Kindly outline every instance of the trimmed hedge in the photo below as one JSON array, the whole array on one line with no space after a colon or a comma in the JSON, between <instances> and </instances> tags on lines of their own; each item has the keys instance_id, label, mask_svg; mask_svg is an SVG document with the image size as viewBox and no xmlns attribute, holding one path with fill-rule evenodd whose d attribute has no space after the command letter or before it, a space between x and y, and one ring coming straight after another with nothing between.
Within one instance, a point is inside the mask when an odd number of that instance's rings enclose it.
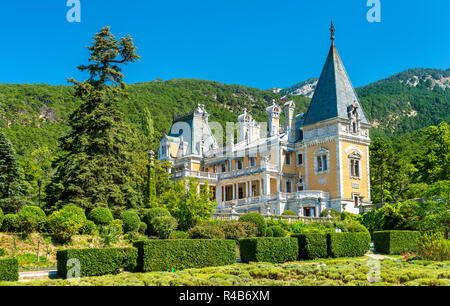
<instances>
[{"instance_id":1,"label":"trimmed hedge","mask_svg":"<svg viewBox=\"0 0 450 306\"><path fill-rule=\"evenodd\" d=\"M304 233L302 234L294 234L290 236L298 239L299 251L299 259L307 259L326 258L328 253L327 248L327 233Z\"/></svg>"},{"instance_id":2,"label":"trimmed hedge","mask_svg":"<svg viewBox=\"0 0 450 306\"><path fill-rule=\"evenodd\" d=\"M134 246L138 249L138 271L144 272L151 271L171 271L173 268L177 270L189 268L199 268L213 266L220 266L232 264L236 262L236 242L232 240L206 239L187 239L165 240L158 240L141 241L134 242Z\"/></svg>"},{"instance_id":3,"label":"trimmed hedge","mask_svg":"<svg viewBox=\"0 0 450 306\"><path fill-rule=\"evenodd\" d=\"M14 258L7 258L3 259L0 259L0 281L18 281L19 279L19 273L18 260Z\"/></svg>"},{"instance_id":4,"label":"trimmed hedge","mask_svg":"<svg viewBox=\"0 0 450 306\"><path fill-rule=\"evenodd\" d=\"M78 259L80 263L80 277L89 276L99 276L109 274L116 274L122 269L129 271L133 271L137 264L138 252L136 248L129 247L127 248L97 248L75 249L57 250L57 269L60 276L65 278L67 276L68 268L70 270L73 266L67 267L69 259Z\"/></svg>"},{"instance_id":5,"label":"trimmed hedge","mask_svg":"<svg viewBox=\"0 0 450 306\"><path fill-rule=\"evenodd\" d=\"M416 231L390 230L388 231L378 231L373 233L374 248L378 252L386 254L401 254L402 252L417 251L418 247L417 244L417 240L420 236L420 232Z\"/></svg>"},{"instance_id":6,"label":"trimmed hedge","mask_svg":"<svg viewBox=\"0 0 450 306\"><path fill-rule=\"evenodd\" d=\"M327 233L327 242L328 256L333 258L340 257L356 257L363 256L370 248L370 234L366 232L346 232L342 233Z\"/></svg>"},{"instance_id":7,"label":"trimmed hedge","mask_svg":"<svg viewBox=\"0 0 450 306\"><path fill-rule=\"evenodd\" d=\"M283 262L296 260L298 256L298 242L296 238L285 237L281 238L263 237L256 238L244 238L239 241L241 259L243 263L254 262L260 262L283 263Z\"/></svg>"}]
</instances>

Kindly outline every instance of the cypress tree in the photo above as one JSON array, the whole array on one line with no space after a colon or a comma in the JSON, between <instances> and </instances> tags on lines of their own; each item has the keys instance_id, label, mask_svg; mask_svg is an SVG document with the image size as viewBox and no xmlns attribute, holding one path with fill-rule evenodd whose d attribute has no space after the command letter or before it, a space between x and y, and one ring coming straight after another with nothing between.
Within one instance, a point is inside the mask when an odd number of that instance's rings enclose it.
<instances>
[{"instance_id":1,"label":"cypress tree","mask_svg":"<svg viewBox=\"0 0 450 306\"><path fill-rule=\"evenodd\" d=\"M90 64L86 66L78 66L79 70L89 72L90 78L82 83L70 78L69 82L75 84L75 97L80 98L83 103L71 115L69 119L70 132L60 139L60 146L63 152L55 163L56 174L47 188L47 210L58 209L67 204L73 204L89 211L96 207L109 207L117 216L122 211L140 206L142 202L142 195L138 190L142 179L138 177L136 170L136 155L133 151L136 137L131 129L124 123L122 114L117 107L118 97L125 96L125 85L119 65L139 60L136 49L130 36L117 40L111 33L108 26L94 36L94 44L88 47L91 53L89 60Z\"/></svg>"},{"instance_id":2,"label":"cypress tree","mask_svg":"<svg viewBox=\"0 0 450 306\"><path fill-rule=\"evenodd\" d=\"M25 204L31 204L25 199L26 195L29 190L29 187L24 178L16 157L16 154L12 144L2 131L0 131L0 207L4 213L17 213Z\"/></svg>"}]
</instances>

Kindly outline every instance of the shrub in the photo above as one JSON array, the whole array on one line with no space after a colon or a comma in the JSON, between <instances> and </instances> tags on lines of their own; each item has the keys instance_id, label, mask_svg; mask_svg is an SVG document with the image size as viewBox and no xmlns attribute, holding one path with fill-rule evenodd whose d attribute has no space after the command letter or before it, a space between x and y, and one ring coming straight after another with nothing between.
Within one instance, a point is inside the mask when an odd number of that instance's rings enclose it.
<instances>
[{"instance_id":1,"label":"shrub","mask_svg":"<svg viewBox=\"0 0 450 306\"><path fill-rule=\"evenodd\" d=\"M298 238L299 252L299 259L306 259L327 258L327 233L305 233L303 234L294 234L290 237Z\"/></svg>"},{"instance_id":2,"label":"shrub","mask_svg":"<svg viewBox=\"0 0 450 306\"><path fill-rule=\"evenodd\" d=\"M368 229L363 225L357 222L351 222L346 225L348 232L364 232L369 233Z\"/></svg>"},{"instance_id":3,"label":"shrub","mask_svg":"<svg viewBox=\"0 0 450 306\"><path fill-rule=\"evenodd\" d=\"M363 232L356 232L352 233L349 232L345 233L327 233L327 248L329 257L354 257L363 256L370 248L370 234Z\"/></svg>"},{"instance_id":4,"label":"shrub","mask_svg":"<svg viewBox=\"0 0 450 306\"><path fill-rule=\"evenodd\" d=\"M379 231L373 233L374 248L378 252L386 254L401 254L402 252L417 251L417 240L421 234L416 231L408 231L392 230L390 231Z\"/></svg>"},{"instance_id":5,"label":"shrub","mask_svg":"<svg viewBox=\"0 0 450 306\"><path fill-rule=\"evenodd\" d=\"M4 217L5 217L3 212L1 208L0 209L0 229L2 227L2 223L4 219Z\"/></svg>"},{"instance_id":6,"label":"shrub","mask_svg":"<svg viewBox=\"0 0 450 306\"><path fill-rule=\"evenodd\" d=\"M204 224L202 225L198 225L190 229L188 232L191 239L224 239L225 237L224 233L223 232L219 226L210 224Z\"/></svg>"},{"instance_id":7,"label":"shrub","mask_svg":"<svg viewBox=\"0 0 450 306\"><path fill-rule=\"evenodd\" d=\"M80 231L82 233L80 234L89 235L93 235L98 234L98 230L96 225L93 221L89 220L86 220L85 224L83 226Z\"/></svg>"},{"instance_id":8,"label":"shrub","mask_svg":"<svg viewBox=\"0 0 450 306\"><path fill-rule=\"evenodd\" d=\"M418 255L425 260L442 261L446 260L450 260L450 241L447 239L445 239L443 234L438 232L428 232L420 236L417 241L418 251Z\"/></svg>"},{"instance_id":9,"label":"shrub","mask_svg":"<svg viewBox=\"0 0 450 306\"><path fill-rule=\"evenodd\" d=\"M230 239L238 241L239 239L249 237L255 237L258 231L257 227L254 223L250 222L228 221L224 221L226 222L219 223L222 231L224 233L225 239Z\"/></svg>"},{"instance_id":10,"label":"shrub","mask_svg":"<svg viewBox=\"0 0 450 306\"><path fill-rule=\"evenodd\" d=\"M7 255L7 252L4 248L0 248L0 257L3 257Z\"/></svg>"},{"instance_id":11,"label":"shrub","mask_svg":"<svg viewBox=\"0 0 450 306\"><path fill-rule=\"evenodd\" d=\"M170 238L173 239L189 239L189 233L188 233L184 231L174 231L171 236Z\"/></svg>"},{"instance_id":12,"label":"shrub","mask_svg":"<svg viewBox=\"0 0 450 306\"><path fill-rule=\"evenodd\" d=\"M294 233L299 233L303 232L303 231L307 226L304 222L300 221L296 221L296 222L291 223L291 231Z\"/></svg>"},{"instance_id":13,"label":"shrub","mask_svg":"<svg viewBox=\"0 0 450 306\"><path fill-rule=\"evenodd\" d=\"M147 226L147 230L146 232L150 235L156 235L155 231L151 223L152 219L156 217L167 216L171 216L169 211L167 209L158 207L156 208L152 208L147 211L144 215L142 220Z\"/></svg>"},{"instance_id":14,"label":"shrub","mask_svg":"<svg viewBox=\"0 0 450 306\"><path fill-rule=\"evenodd\" d=\"M16 214L8 214L6 215L5 215L2 226L2 230L6 232L18 232L20 228L21 223L20 221L20 217Z\"/></svg>"},{"instance_id":15,"label":"shrub","mask_svg":"<svg viewBox=\"0 0 450 306\"><path fill-rule=\"evenodd\" d=\"M276 225L276 226L269 227L271 228L273 233L273 237L285 237L287 233L286 232L281 226Z\"/></svg>"},{"instance_id":16,"label":"shrub","mask_svg":"<svg viewBox=\"0 0 450 306\"><path fill-rule=\"evenodd\" d=\"M334 209L326 209L324 211L323 209L320 216L323 217L327 217L328 215L328 210L330 211L330 216L335 219L340 219L341 217L341 213L338 211Z\"/></svg>"},{"instance_id":17,"label":"shrub","mask_svg":"<svg viewBox=\"0 0 450 306\"><path fill-rule=\"evenodd\" d=\"M91 276L99 276L109 274L115 274L119 272L123 269L129 271L133 271L137 264L138 253L136 248L127 247L129 248L99 248L77 249L69 249L57 251L57 269L60 276L64 278ZM71 269L74 265L73 259L79 260L80 275L69 275Z\"/></svg>"},{"instance_id":18,"label":"shrub","mask_svg":"<svg viewBox=\"0 0 450 306\"><path fill-rule=\"evenodd\" d=\"M86 218L84 212L82 208L70 205L71 206L64 206L61 210L53 212L48 219L49 227L54 236L57 241L64 243L70 241L72 236L78 234L80 230L86 222Z\"/></svg>"},{"instance_id":19,"label":"shrub","mask_svg":"<svg viewBox=\"0 0 450 306\"><path fill-rule=\"evenodd\" d=\"M139 231L140 234L145 234L147 230L147 224L143 222L140 222Z\"/></svg>"},{"instance_id":20,"label":"shrub","mask_svg":"<svg viewBox=\"0 0 450 306\"><path fill-rule=\"evenodd\" d=\"M264 218L261 214L257 213L248 213L241 216L240 215L239 221L244 222L251 222L255 223L258 228L258 236L261 237L265 237L267 225Z\"/></svg>"},{"instance_id":21,"label":"shrub","mask_svg":"<svg viewBox=\"0 0 450 306\"><path fill-rule=\"evenodd\" d=\"M162 239L168 239L172 233L177 227L178 224L176 219L170 216L161 216L159 217L154 217L151 222L154 231L156 235L157 236Z\"/></svg>"},{"instance_id":22,"label":"shrub","mask_svg":"<svg viewBox=\"0 0 450 306\"><path fill-rule=\"evenodd\" d=\"M102 225L100 226L109 225L114 219L111 210L107 208L103 207L95 207L88 215L88 219L92 221L97 225Z\"/></svg>"},{"instance_id":23,"label":"shrub","mask_svg":"<svg viewBox=\"0 0 450 306\"><path fill-rule=\"evenodd\" d=\"M142 272L153 271L170 271L173 269L199 268L213 266L220 266L232 264L236 262L236 243L232 240L218 240L214 239L208 240L181 239L177 240L159 240L139 241L134 244L138 249L139 253L138 262L138 270Z\"/></svg>"},{"instance_id":24,"label":"shrub","mask_svg":"<svg viewBox=\"0 0 450 306\"><path fill-rule=\"evenodd\" d=\"M30 233L42 230L45 226L47 221L47 217L42 209L36 206L26 206L19 212L19 216L21 225L20 226L24 233Z\"/></svg>"},{"instance_id":25,"label":"shrub","mask_svg":"<svg viewBox=\"0 0 450 306\"><path fill-rule=\"evenodd\" d=\"M138 214L136 212L132 211L126 211L121 213L120 218L123 222L123 228L125 233L133 232L137 232L139 230L141 221Z\"/></svg>"},{"instance_id":26,"label":"shrub","mask_svg":"<svg viewBox=\"0 0 450 306\"><path fill-rule=\"evenodd\" d=\"M298 242L296 238L282 238L260 237L255 238L244 238L239 241L241 260L246 263L251 262L260 262L283 263L283 262L296 260L298 256Z\"/></svg>"},{"instance_id":27,"label":"shrub","mask_svg":"<svg viewBox=\"0 0 450 306\"><path fill-rule=\"evenodd\" d=\"M290 210L285 210L282 214L282 215L289 216L295 216L297 215L294 211Z\"/></svg>"},{"instance_id":28,"label":"shrub","mask_svg":"<svg viewBox=\"0 0 450 306\"><path fill-rule=\"evenodd\" d=\"M273 237L274 235L272 227L270 227L266 229L266 237Z\"/></svg>"},{"instance_id":29,"label":"shrub","mask_svg":"<svg viewBox=\"0 0 450 306\"><path fill-rule=\"evenodd\" d=\"M18 263L17 259L13 258L6 258L4 259L0 259L0 281L18 281L19 277L19 270Z\"/></svg>"},{"instance_id":30,"label":"shrub","mask_svg":"<svg viewBox=\"0 0 450 306\"><path fill-rule=\"evenodd\" d=\"M109 225L105 225L101 226L100 231L101 243L102 241L103 246L109 246L113 243L119 242L120 238L123 234L123 224L122 220L118 219L114 219Z\"/></svg>"}]
</instances>

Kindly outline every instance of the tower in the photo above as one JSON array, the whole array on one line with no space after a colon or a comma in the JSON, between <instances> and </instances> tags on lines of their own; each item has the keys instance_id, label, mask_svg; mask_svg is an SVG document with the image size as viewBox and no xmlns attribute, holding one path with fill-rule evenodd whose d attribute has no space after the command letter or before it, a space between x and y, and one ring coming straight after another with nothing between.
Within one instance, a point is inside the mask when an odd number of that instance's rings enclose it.
<instances>
[{"instance_id":1,"label":"tower","mask_svg":"<svg viewBox=\"0 0 450 306\"><path fill-rule=\"evenodd\" d=\"M288 141L290 142L294 142L295 140L294 117L295 119L295 104L292 100L290 101L289 101L284 104L285 122L285 130L288 135Z\"/></svg>"},{"instance_id":2,"label":"tower","mask_svg":"<svg viewBox=\"0 0 450 306\"><path fill-rule=\"evenodd\" d=\"M280 107L275 103L275 100L272 101L273 105L267 108L266 107L267 114L268 112L269 126L269 137L276 136L280 135L279 134L279 129Z\"/></svg>"}]
</instances>

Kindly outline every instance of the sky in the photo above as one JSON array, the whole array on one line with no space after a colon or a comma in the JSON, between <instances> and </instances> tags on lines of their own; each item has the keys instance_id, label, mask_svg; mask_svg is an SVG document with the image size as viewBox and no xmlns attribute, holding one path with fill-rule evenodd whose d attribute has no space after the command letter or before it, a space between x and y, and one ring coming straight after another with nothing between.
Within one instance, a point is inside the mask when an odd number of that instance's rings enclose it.
<instances>
[{"instance_id":1,"label":"sky","mask_svg":"<svg viewBox=\"0 0 450 306\"><path fill-rule=\"evenodd\" d=\"M151 81L155 79L194 78L213 80L228 84L237 84L264 89L275 87L287 87L309 78L319 76L330 46L329 21L334 20L336 31L336 45L348 73L355 87L362 86L410 68L420 67L446 69L450 67L450 0L380 0L380 22L369 22L367 0L280 0L276 1L258 0L191 0L187 1L121 0L81 0L80 22L69 22L66 15L70 8L65 0L16 0L0 2L0 24L2 44L0 51L0 83L46 83L54 85L68 85L66 78L86 79L87 75L78 71L76 66L87 63L89 54L86 48L92 41L92 36L104 26L109 26L116 37L132 35L142 60L124 67L126 83Z\"/></svg>"}]
</instances>

